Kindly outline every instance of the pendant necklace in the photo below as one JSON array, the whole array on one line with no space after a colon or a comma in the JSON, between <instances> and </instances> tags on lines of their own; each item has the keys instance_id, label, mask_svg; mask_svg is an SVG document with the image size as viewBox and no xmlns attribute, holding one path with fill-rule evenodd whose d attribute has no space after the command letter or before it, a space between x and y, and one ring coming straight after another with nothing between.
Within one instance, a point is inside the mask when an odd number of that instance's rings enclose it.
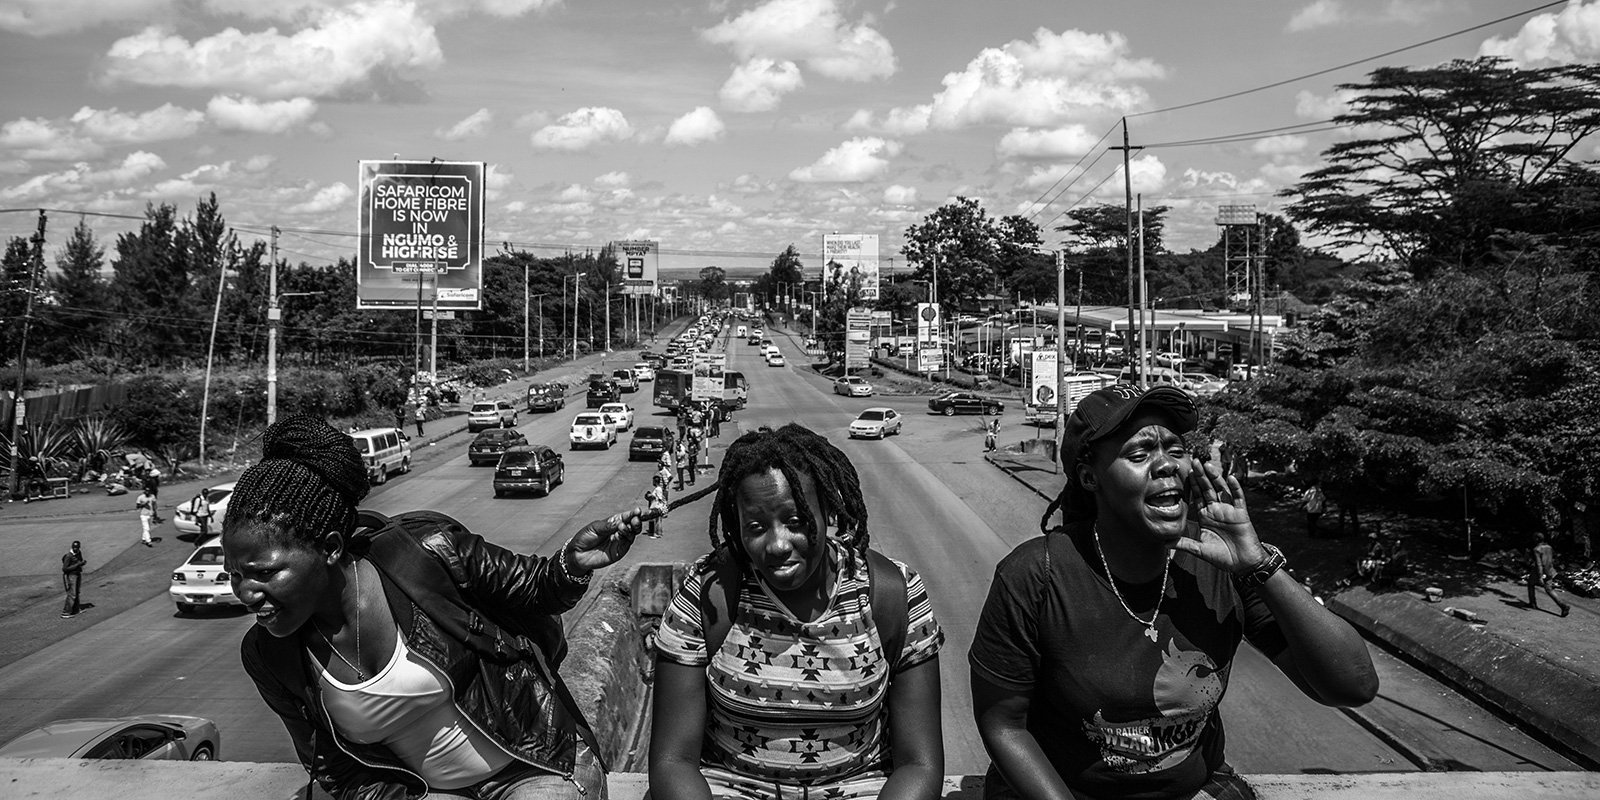
<instances>
[{"instance_id":1,"label":"pendant necklace","mask_svg":"<svg viewBox=\"0 0 1600 800\"><path fill-rule=\"evenodd\" d=\"M324 640L335 655L355 672L359 681L365 682L366 678L364 671L359 664L361 660L360 647L360 625L359 620L361 596L359 582L359 562L353 564L354 568L357 599L355 619L356 624L355 649L357 663L353 663L343 655L321 629L314 619L312 621L313 627Z\"/></svg>"},{"instance_id":2,"label":"pendant necklace","mask_svg":"<svg viewBox=\"0 0 1600 800\"><path fill-rule=\"evenodd\" d=\"M1107 579L1113 593L1126 613L1137 622L1146 627L1144 634L1154 644L1158 639L1158 632L1156 628L1156 622L1159 617L1160 606L1165 597L1172 554L1169 551L1164 565L1161 592L1153 610L1151 618L1147 621L1138 616L1124 599L1117 588L1101 545L1097 525L1093 530L1096 549L1106 573Z\"/></svg>"}]
</instances>

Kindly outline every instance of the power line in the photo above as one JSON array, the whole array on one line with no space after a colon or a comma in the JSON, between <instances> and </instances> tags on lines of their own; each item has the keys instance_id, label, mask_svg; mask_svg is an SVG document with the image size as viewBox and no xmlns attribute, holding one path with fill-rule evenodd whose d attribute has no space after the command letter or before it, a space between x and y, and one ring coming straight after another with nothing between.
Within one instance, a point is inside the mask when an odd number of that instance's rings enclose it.
<instances>
[{"instance_id":1,"label":"power line","mask_svg":"<svg viewBox=\"0 0 1600 800\"><path fill-rule=\"evenodd\" d=\"M1244 96L1320 76L1405 52L1541 11L1556 6L1567 4L1568 0L1554 0L1535 7L1409 45L1360 59L1248 89L1241 90L1197 101L1126 115L1131 118L1182 110Z\"/></svg>"},{"instance_id":2,"label":"power line","mask_svg":"<svg viewBox=\"0 0 1600 800\"><path fill-rule=\"evenodd\" d=\"M1116 129L1116 123L1113 123L1100 138L1097 142L1088 149L1080 159L1038 197L1031 205L1039 206L1040 210L1054 202L1054 198L1040 206L1040 202L1056 188L1067 176L1071 174L1071 170L1077 168L1089 154L1094 152ZM1090 167L1084 167L1082 172L1077 173L1079 177L1087 172L1094 162L1091 162ZM1030 220L1034 218L1040 212L1037 210L1028 216ZM1069 183L1068 186L1062 189L1062 194L1073 184ZM1099 152L1102 156L1105 151L1103 150ZM1096 162L1100 156L1096 156ZM1075 183L1078 177L1074 177ZM1061 195L1058 193L1056 197Z\"/></svg>"}]
</instances>

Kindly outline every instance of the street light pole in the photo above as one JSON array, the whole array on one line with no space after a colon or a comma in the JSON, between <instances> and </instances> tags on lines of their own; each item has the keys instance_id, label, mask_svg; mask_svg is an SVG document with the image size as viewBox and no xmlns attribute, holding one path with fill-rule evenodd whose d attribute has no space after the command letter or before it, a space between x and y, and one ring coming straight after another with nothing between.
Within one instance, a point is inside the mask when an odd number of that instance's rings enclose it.
<instances>
[{"instance_id":1,"label":"street light pole","mask_svg":"<svg viewBox=\"0 0 1600 800\"><path fill-rule=\"evenodd\" d=\"M277 281L277 241L279 230L275 225L270 228L270 251L268 311L267 382L267 425L275 424L276 418L277 360L277 340L279 323L281 312L278 304Z\"/></svg>"},{"instance_id":2,"label":"street light pole","mask_svg":"<svg viewBox=\"0 0 1600 800\"><path fill-rule=\"evenodd\" d=\"M586 272L578 272L573 275L574 289L574 303L572 317L572 357L575 362L578 357L578 329L579 307L580 300L579 293L579 285L580 279L586 275Z\"/></svg>"},{"instance_id":3,"label":"street light pole","mask_svg":"<svg viewBox=\"0 0 1600 800\"><path fill-rule=\"evenodd\" d=\"M530 357L529 348L530 342L529 331L531 298L529 294L529 265L524 259L524 312L523 316L524 338L524 375L530 371Z\"/></svg>"}]
</instances>

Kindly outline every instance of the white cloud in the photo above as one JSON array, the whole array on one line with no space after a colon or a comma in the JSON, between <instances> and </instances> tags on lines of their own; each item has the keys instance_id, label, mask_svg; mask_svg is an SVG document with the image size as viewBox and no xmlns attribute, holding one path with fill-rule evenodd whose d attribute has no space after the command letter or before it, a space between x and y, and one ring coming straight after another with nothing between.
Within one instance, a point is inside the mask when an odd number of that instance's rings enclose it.
<instances>
[{"instance_id":1,"label":"white cloud","mask_svg":"<svg viewBox=\"0 0 1600 800\"><path fill-rule=\"evenodd\" d=\"M1295 13L1286 26L1287 32L1301 32L1335 25L1348 19L1349 15L1340 0L1316 0Z\"/></svg>"},{"instance_id":2,"label":"white cloud","mask_svg":"<svg viewBox=\"0 0 1600 800\"><path fill-rule=\"evenodd\" d=\"M1047 159L1083 156L1096 144L1098 138L1091 134L1081 125L1070 125L1062 128L1045 130L1025 128L1014 129L1003 136L997 146L997 153L1004 158L1037 159Z\"/></svg>"},{"instance_id":3,"label":"white cloud","mask_svg":"<svg viewBox=\"0 0 1600 800\"><path fill-rule=\"evenodd\" d=\"M813 164L793 170L789 175L790 179L805 183L849 183L866 181L879 176L887 169L890 159L900 154L902 146L899 142L873 137L857 137L849 140L828 151Z\"/></svg>"},{"instance_id":4,"label":"white cloud","mask_svg":"<svg viewBox=\"0 0 1600 800\"><path fill-rule=\"evenodd\" d=\"M137 151L126 156L120 164L98 171L83 161L68 169L59 172L37 175L18 185L0 190L0 200L14 201L77 195L79 200L87 192L128 188L133 182L138 181L167 166L159 156L145 151Z\"/></svg>"},{"instance_id":5,"label":"white cloud","mask_svg":"<svg viewBox=\"0 0 1600 800\"><path fill-rule=\"evenodd\" d=\"M103 62L103 76L107 82L229 91L272 98L333 96L368 87L374 77L389 80L411 71L436 68L444 62L433 24L420 15L414 3L397 0L382 0L314 13L314 25L286 35L273 28L247 34L234 27L191 42L168 29L156 25L113 43Z\"/></svg>"},{"instance_id":6,"label":"white cloud","mask_svg":"<svg viewBox=\"0 0 1600 800\"><path fill-rule=\"evenodd\" d=\"M629 186L633 178L627 172L617 171L613 171L600 175L593 179L594 185L606 188L617 188Z\"/></svg>"},{"instance_id":7,"label":"white cloud","mask_svg":"<svg viewBox=\"0 0 1600 800\"><path fill-rule=\"evenodd\" d=\"M0 29L37 36L46 36L85 28L104 23L148 19L153 15L167 11L173 0L4 0L0 5Z\"/></svg>"},{"instance_id":8,"label":"white cloud","mask_svg":"<svg viewBox=\"0 0 1600 800\"><path fill-rule=\"evenodd\" d=\"M334 10L372 5L371 0L174 0L0 0L0 29L35 36L46 36L122 22L146 22L160 18L179 20L198 11L217 16L239 16L254 20L273 20L295 22ZM441 20L480 12L499 17L513 17L561 4L561 0L411 0L422 15L431 20Z\"/></svg>"},{"instance_id":9,"label":"white cloud","mask_svg":"<svg viewBox=\"0 0 1600 800\"><path fill-rule=\"evenodd\" d=\"M1295 115L1304 119L1322 120L1331 119L1337 115L1349 113L1351 109L1350 103L1359 95L1352 90L1340 90L1329 96L1319 96L1308 90L1301 90L1296 97Z\"/></svg>"},{"instance_id":10,"label":"white cloud","mask_svg":"<svg viewBox=\"0 0 1600 800\"><path fill-rule=\"evenodd\" d=\"M506 189L514 183L516 176L500 165L491 163L486 167L485 182L485 198L489 201L494 201L499 199Z\"/></svg>"},{"instance_id":11,"label":"white cloud","mask_svg":"<svg viewBox=\"0 0 1600 800\"><path fill-rule=\"evenodd\" d=\"M535 148L576 152L604 142L626 140L634 132L624 116L619 110L603 107L585 107L561 116L554 124L548 125L534 132L529 139Z\"/></svg>"},{"instance_id":12,"label":"white cloud","mask_svg":"<svg viewBox=\"0 0 1600 800\"><path fill-rule=\"evenodd\" d=\"M753 112L770 111L778 106L783 96L800 88L803 84L803 79L796 64L789 61L780 62L765 58L755 58L737 66L719 91L719 97L726 108L741 112Z\"/></svg>"},{"instance_id":13,"label":"white cloud","mask_svg":"<svg viewBox=\"0 0 1600 800\"><path fill-rule=\"evenodd\" d=\"M42 118L22 118L5 123L0 129L0 148L18 157L29 160L54 161L73 161L98 157L104 154L104 148L98 143L64 127Z\"/></svg>"},{"instance_id":14,"label":"white cloud","mask_svg":"<svg viewBox=\"0 0 1600 800\"><path fill-rule=\"evenodd\" d=\"M695 146L699 144L720 140L726 134L726 126L712 109L706 106L700 106L676 119L669 128L665 138L665 145Z\"/></svg>"},{"instance_id":15,"label":"white cloud","mask_svg":"<svg viewBox=\"0 0 1600 800\"><path fill-rule=\"evenodd\" d=\"M1127 111L1147 103L1147 94L1135 81L1165 77L1165 69L1150 59L1131 58L1126 37L1119 33L1094 34L1071 29L1058 34L1039 27L1031 41L1014 40L999 48L986 48L961 71L947 74L942 81L944 88L927 104L892 109L881 126L874 126L871 115L851 117L852 124L905 136L928 129L954 129L987 124L1033 127L1055 127L1086 115Z\"/></svg>"},{"instance_id":16,"label":"white cloud","mask_svg":"<svg viewBox=\"0 0 1600 800\"><path fill-rule=\"evenodd\" d=\"M1479 54L1485 56L1502 56L1523 67L1538 67L1569 64L1592 63L1600 60L1600 3L1571 0L1559 13L1540 14L1527 20L1515 36L1507 38L1493 37L1480 45Z\"/></svg>"},{"instance_id":17,"label":"white cloud","mask_svg":"<svg viewBox=\"0 0 1600 800\"><path fill-rule=\"evenodd\" d=\"M903 186L896 184L886 188L883 193L883 202L891 205L904 206L914 205L918 199L918 190L914 187Z\"/></svg>"},{"instance_id":18,"label":"white cloud","mask_svg":"<svg viewBox=\"0 0 1600 800\"><path fill-rule=\"evenodd\" d=\"M480 138L487 133L493 120L493 113L487 108L482 108L447 128L440 128L435 130L435 137L448 141L456 141L472 138Z\"/></svg>"},{"instance_id":19,"label":"white cloud","mask_svg":"<svg viewBox=\"0 0 1600 800\"><path fill-rule=\"evenodd\" d=\"M844 20L835 0L770 0L701 33L706 41L727 46L740 58L747 61L758 58L803 63L807 69L828 78L847 81L864 81L891 76L896 70L895 56L888 40L866 23L852 25Z\"/></svg>"},{"instance_id":20,"label":"white cloud","mask_svg":"<svg viewBox=\"0 0 1600 800\"><path fill-rule=\"evenodd\" d=\"M307 98L295 98L287 100L262 102L253 98L218 95L208 102L207 115L220 130L270 134L284 133L308 122L317 110L317 103Z\"/></svg>"},{"instance_id":21,"label":"white cloud","mask_svg":"<svg viewBox=\"0 0 1600 800\"><path fill-rule=\"evenodd\" d=\"M778 189L776 182L763 180L757 176L748 173L744 173L737 176L730 184L719 184L719 188L745 195L770 194Z\"/></svg>"},{"instance_id":22,"label":"white cloud","mask_svg":"<svg viewBox=\"0 0 1600 800\"><path fill-rule=\"evenodd\" d=\"M342 181L319 188L308 200L288 206L286 212L299 215L312 215L328 213L349 208L355 195L353 189Z\"/></svg>"},{"instance_id":23,"label":"white cloud","mask_svg":"<svg viewBox=\"0 0 1600 800\"><path fill-rule=\"evenodd\" d=\"M98 110L84 106L70 118L86 134L97 141L134 144L186 138L198 133L206 117L203 112L183 108L167 103L155 109L140 114L124 113L117 109Z\"/></svg>"},{"instance_id":24,"label":"white cloud","mask_svg":"<svg viewBox=\"0 0 1600 800\"><path fill-rule=\"evenodd\" d=\"M1277 135L1256 141L1252 146L1252 152L1259 154L1275 156L1303 152L1309 145L1309 141L1305 136L1291 135Z\"/></svg>"}]
</instances>

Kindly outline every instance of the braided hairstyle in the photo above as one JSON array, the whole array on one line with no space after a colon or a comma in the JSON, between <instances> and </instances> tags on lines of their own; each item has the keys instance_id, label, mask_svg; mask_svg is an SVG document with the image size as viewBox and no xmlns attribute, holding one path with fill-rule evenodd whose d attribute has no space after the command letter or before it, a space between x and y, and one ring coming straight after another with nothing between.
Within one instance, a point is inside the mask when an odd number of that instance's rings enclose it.
<instances>
[{"instance_id":1,"label":"braided hairstyle","mask_svg":"<svg viewBox=\"0 0 1600 800\"><path fill-rule=\"evenodd\" d=\"M718 489L710 517L709 532L713 548L724 552L743 568L748 568L748 558L739 539L736 497L741 482L747 477L777 470L783 474L795 497L799 515L810 545L816 546L816 532L824 521L812 519L808 505L799 498L801 475L809 476L814 484L824 511L835 516L842 542L850 553L853 567L856 556L864 558L869 539L867 510L856 469L845 454L824 437L798 424L791 423L775 430L765 429L745 434L733 442L725 453L717 483Z\"/></svg>"},{"instance_id":2,"label":"braided hairstyle","mask_svg":"<svg viewBox=\"0 0 1600 800\"><path fill-rule=\"evenodd\" d=\"M1067 467L1067 479L1061 491L1047 507L1040 521L1040 529L1042 533L1048 534L1053 530L1050 524L1051 518L1057 511L1061 512L1061 527L1074 522L1094 519L1097 514L1097 506L1095 496L1081 485L1077 476L1077 468L1079 464L1087 463L1092 456L1092 448L1085 448L1080 459Z\"/></svg>"},{"instance_id":3,"label":"braided hairstyle","mask_svg":"<svg viewBox=\"0 0 1600 800\"><path fill-rule=\"evenodd\" d=\"M246 470L236 483L223 524L223 533L263 525L283 542L315 546L326 532L337 531L348 537L356 525L357 505L369 490L366 468L351 438L311 415L292 415L276 422L263 433L263 460Z\"/></svg>"}]
</instances>

